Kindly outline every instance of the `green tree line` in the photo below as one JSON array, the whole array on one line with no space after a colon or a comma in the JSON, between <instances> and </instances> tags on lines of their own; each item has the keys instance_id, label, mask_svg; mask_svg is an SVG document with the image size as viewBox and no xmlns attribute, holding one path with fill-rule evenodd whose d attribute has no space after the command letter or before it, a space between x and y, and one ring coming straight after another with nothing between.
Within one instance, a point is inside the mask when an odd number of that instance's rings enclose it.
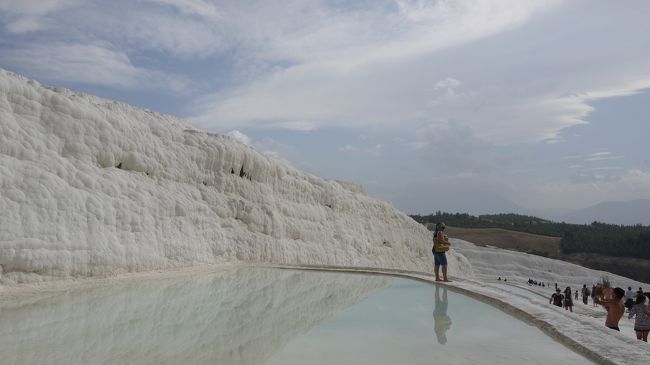
<instances>
[{"instance_id":1,"label":"green tree line","mask_svg":"<svg viewBox=\"0 0 650 365\"><path fill-rule=\"evenodd\" d=\"M571 224L554 222L536 217L516 214L499 214L474 216L464 213L449 213L437 211L436 213L424 216L420 215L410 215L414 219L421 224L443 222L451 226L465 228L497 228L548 236L561 237L560 247L563 253L594 253L612 256L629 256L650 259L650 226L635 225L627 226L608 224L596 222L586 225Z\"/></svg>"}]
</instances>

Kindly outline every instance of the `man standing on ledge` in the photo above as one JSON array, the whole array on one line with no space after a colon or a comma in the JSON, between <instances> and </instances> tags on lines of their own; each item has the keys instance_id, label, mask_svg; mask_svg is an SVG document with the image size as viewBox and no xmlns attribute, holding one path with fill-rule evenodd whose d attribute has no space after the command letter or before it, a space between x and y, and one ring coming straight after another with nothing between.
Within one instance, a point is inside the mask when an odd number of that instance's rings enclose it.
<instances>
[{"instance_id":1,"label":"man standing on ledge","mask_svg":"<svg viewBox=\"0 0 650 365\"><path fill-rule=\"evenodd\" d=\"M444 234L445 227L445 223L437 223L436 226L433 239L433 243L434 243L432 251L434 258L435 277L435 281L441 281L439 273L441 265L442 267L442 271L443 277L442 281L449 282L447 275L447 261L445 252L449 251L450 244L447 235Z\"/></svg>"}]
</instances>

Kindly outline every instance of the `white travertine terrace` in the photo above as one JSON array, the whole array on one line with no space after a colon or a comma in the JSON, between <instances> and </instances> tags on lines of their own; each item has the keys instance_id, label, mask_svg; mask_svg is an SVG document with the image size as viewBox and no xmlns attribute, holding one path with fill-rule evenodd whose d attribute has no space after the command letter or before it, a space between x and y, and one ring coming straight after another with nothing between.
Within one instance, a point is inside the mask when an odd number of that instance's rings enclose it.
<instances>
[{"instance_id":1,"label":"white travertine terrace","mask_svg":"<svg viewBox=\"0 0 650 365\"><path fill-rule=\"evenodd\" d=\"M359 185L327 180L299 171L285 162L259 153L253 149L228 137L198 130L180 119L65 89L53 88L0 69L0 278L3 283L17 283L77 277L99 276L200 265L243 262L254 263L333 265L431 271L431 233L388 203L369 197ZM448 254L454 275L462 277L472 275L468 261L452 251Z\"/></svg>"}]
</instances>

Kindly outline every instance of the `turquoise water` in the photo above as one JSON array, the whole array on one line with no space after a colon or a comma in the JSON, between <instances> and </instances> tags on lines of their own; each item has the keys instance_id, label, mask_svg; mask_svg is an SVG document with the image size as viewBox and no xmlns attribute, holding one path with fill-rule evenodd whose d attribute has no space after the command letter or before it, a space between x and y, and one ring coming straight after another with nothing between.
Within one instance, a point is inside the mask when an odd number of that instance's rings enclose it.
<instances>
[{"instance_id":1,"label":"turquoise water","mask_svg":"<svg viewBox=\"0 0 650 365\"><path fill-rule=\"evenodd\" d=\"M593 363L548 337L537 328L516 319L491 306L443 287L404 279L392 278L390 286L367 297L363 302L350 308L336 318L312 329L309 333L295 339L268 361L267 365L308 363L313 364L487 364L589 364Z\"/></svg>"},{"instance_id":2,"label":"turquoise water","mask_svg":"<svg viewBox=\"0 0 650 365\"><path fill-rule=\"evenodd\" d=\"M552 364L566 363L581 364L589 362L548 337L539 330L507 315L495 308L441 287L410 280L368 275L286 270L240 268L210 273L180 274L175 278L137 279L85 289L70 290L35 296L12 298L0 297L0 358L3 364L321 364L464 364L472 362L483 364Z\"/></svg>"}]
</instances>

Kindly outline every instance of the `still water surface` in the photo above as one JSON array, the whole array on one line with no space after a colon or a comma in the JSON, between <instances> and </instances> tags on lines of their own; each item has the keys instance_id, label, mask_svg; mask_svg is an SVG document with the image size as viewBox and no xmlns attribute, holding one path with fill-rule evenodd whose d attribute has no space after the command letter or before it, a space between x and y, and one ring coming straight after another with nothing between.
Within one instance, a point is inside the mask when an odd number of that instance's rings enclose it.
<instances>
[{"instance_id":1,"label":"still water surface","mask_svg":"<svg viewBox=\"0 0 650 365\"><path fill-rule=\"evenodd\" d=\"M476 364L586 364L590 362L547 336L538 329L514 318L493 307L439 286L404 279L368 275L270 269L238 268L213 273L185 274L172 278L134 280L88 289L77 289L39 296L0 301L0 359L7 364L265 364Z\"/></svg>"}]
</instances>

